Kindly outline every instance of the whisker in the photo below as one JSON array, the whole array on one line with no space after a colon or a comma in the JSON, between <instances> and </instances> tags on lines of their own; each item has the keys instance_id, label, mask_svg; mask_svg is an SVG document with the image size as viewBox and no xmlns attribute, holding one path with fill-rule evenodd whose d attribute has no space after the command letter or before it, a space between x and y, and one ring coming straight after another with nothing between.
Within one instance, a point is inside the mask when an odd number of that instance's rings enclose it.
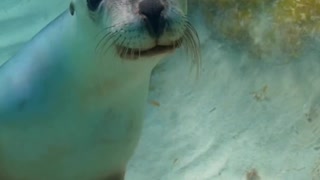
<instances>
[{"instance_id":1,"label":"whisker","mask_svg":"<svg viewBox=\"0 0 320 180\"><path fill-rule=\"evenodd\" d=\"M131 24L131 22L124 22L126 23L120 22L122 23L111 24L113 25L104 28L99 32L97 33L96 38L100 38L98 37L102 34L105 34L105 32L113 32L111 31L110 30L110 29L118 27L124 27Z\"/></svg>"},{"instance_id":2,"label":"whisker","mask_svg":"<svg viewBox=\"0 0 320 180\"><path fill-rule=\"evenodd\" d=\"M107 48L107 46L111 40L112 41L114 42L111 42L111 45L115 44L114 41L116 41L118 41L119 35L121 31L131 24L131 22L128 22L124 23L117 23L102 29L101 31L97 33L96 38L98 38L98 41L95 49L98 55L99 54L105 54L106 52L110 47L109 45ZM113 31L112 29L118 29ZM116 28L119 27L119 29ZM104 51L104 53L101 52Z\"/></svg>"},{"instance_id":3,"label":"whisker","mask_svg":"<svg viewBox=\"0 0 320 180\"><path fill-rule=\"evenodd\" d=\"M100 44L99 47L95 48L97 49L97 54L102 55L100 54L104 55L104 53L103 53L105 49L105 48L109 42L113 40L113 39L117 37L118 32L115 32L111 33L106 36L105 37L103 43Z\"/></svg>"},{"instance_id":4,"label":"whisker","mask_svg":"<svg viewBox=\"0 0 320 180\"><path fill-rule=\"evenodd\" d=\"M187 53L191 55L192 61L196 66L196 75L198 79L198 77L200 73L201 59L200 46L200 42L199 37L196 30L195 29L191 24L190 22L186 21L185 24L185 28L186 28L184 33L183 38L185 42L185 46ZM189 51L190 50L192 51Z\"/></svg>"},{"instance_id":5,"label":"whisker","mask_svg":"<svg viewBox=\"0 0 320 180\"><path fill-rule=\"evenodd\" d=\"M106 44L104 47L104 51L103 55L105 55L111 47L118 43L119 39L123 36L122 35L121 33L116 33L115 35L114 33L114 37L117 38L113 41L112 42L109 46L106 47Z\"/></svg>"},{"instance_id":6,"label":"whisker","mask_svg":"<svg viewBox=\"0 0 320 180\"><path fill-rule=\"evenodd\" d=\"M96 48L96 52L98 50L102 43L103 41L105 43L106 38L108 42L108 39L107 38L115 32L109 32L105 34L100 40L97 44Z\"/></svg>"}]
</instances>

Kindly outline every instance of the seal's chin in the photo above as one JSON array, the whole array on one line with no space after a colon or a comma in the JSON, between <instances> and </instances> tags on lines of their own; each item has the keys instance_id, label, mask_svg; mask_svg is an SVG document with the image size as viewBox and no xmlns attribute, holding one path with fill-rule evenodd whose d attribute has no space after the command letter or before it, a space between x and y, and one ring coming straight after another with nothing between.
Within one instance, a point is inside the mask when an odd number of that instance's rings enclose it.
<instances>
[{"instance_id":1,"label":"seal's chin","mask_svg":"<svg viewBox=\"0 0 320 180\"><path fill-rule=\"evenodd\" d=\"M158 44L152 47L153 48L146 49L130 48L123 46L118 45L116 48L118 54L121 58L129 60L135 60L141 58L146 58L161 55L170 53L181 46L183 39L182 41L182 38L178 40L173 42L168 45L162 45Z\"/></svg>"}]
</instances>

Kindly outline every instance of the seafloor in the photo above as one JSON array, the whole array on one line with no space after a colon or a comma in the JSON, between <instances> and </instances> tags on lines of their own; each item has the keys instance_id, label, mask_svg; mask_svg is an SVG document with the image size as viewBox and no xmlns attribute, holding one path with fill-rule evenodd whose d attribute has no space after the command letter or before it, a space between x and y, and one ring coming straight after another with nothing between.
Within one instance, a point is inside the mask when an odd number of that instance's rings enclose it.
<instances>
[{"instance_id":1,"label":"seafloor","mask_svg":"<svg viewBox=\"0 0 320 180\"><path fill-rule=\"evenodd\" d=\"M152 79L144 131L135 155L128 166L127 180L296 180L320 180L320 41L320 0L193 0L190 4L190 16L199 33L201 39L202 61L201 73L199 79L195 80L189 70L191 65L184 55L183 51L179 51L164 63L155 69ZM69 5L67 0L44 1L40 0L0 0L0 62L6 60L41 28L61 12Z\"/></svg>"}]
</instances>

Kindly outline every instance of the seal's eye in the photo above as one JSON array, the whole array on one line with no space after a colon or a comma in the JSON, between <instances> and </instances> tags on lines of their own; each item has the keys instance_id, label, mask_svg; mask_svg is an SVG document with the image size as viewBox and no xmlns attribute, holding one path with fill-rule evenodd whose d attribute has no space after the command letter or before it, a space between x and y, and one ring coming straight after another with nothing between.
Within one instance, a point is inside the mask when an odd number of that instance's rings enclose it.
<instances>
[{"instance_id":1,"label":"seal's eye","mask_svg":"<svg viewBox=\"0 0 320 180\"><path fill-rule=\"evenodd\" d=\"M87 5L89 10L92 11L96 11L99 7L100 3L101 5L102 0L87 0Z\"/></svg>"}]
</instances>

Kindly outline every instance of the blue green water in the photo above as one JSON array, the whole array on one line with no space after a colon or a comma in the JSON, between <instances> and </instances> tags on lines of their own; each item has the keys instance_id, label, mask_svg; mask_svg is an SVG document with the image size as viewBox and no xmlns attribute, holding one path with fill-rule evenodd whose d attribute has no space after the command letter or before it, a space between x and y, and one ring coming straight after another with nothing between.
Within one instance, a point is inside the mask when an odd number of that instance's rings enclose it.
<instances>
[{"instance_id":1,"label":"blue green water","mask_svg":"<svg viewBox=\"0 0 320 180\"><path fill-rule=\"evenodd\" d=\"M240 179L253 180L259 179L266 180L320 180L320 73L320 60L319 39L318 35L312 36L300 50L298 56L288 56L282 50L279 41L272 41L271 46L260 46L268 50L266 54L258 58L252 51L257 52L257 47L270 39L260 36L271 26L272 22L262 10L258 18L248 27L251 43L246 42L247 38L230 38L221 32L215 22L224 22L231 25L235 21L230 21L229 14L220 9L218 13L207 13L197 5L192 4L190 14L193 23L197 29L201 40L202 59L201 76L196 82L190 73L190 62L187 61L183 51L179 51L163 64L156 68L152 77L149 99L145 124L141 140L136 152L129 165L127 175L127 180L236 180ZM0 2L0 62L6 60L40 29L68 6L68 2L61 0L45 2L38 0L5 0ZM215 18L207 20L210 15ZM249 36L244 34L239 37Z\"/></svg>"}]
</instances>

